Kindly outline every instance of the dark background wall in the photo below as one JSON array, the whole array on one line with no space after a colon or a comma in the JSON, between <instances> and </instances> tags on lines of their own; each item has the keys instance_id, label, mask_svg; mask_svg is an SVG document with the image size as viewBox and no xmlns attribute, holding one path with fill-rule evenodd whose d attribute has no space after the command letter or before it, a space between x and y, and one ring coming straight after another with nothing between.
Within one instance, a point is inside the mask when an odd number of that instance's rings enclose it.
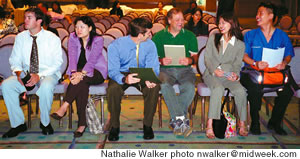
<instances>
[{"instance_id":1,"label":"dark background wall","mask_svg":"<svg viewBox=\"0 0 300 159\"><path fill-rule=\"evenodd\" d=\"M298 15L300 15L300 0L236 0L235 9L235 11L239 17L255 17L256 13L257 6L260 2L265 1L270 1L276 4L276 5L280 5L285 7L288 9L288 13L291 17L295 18ZM121 4L126 5L133 8L152 8L156 7L159 0L119 0ZM108 1L108 7L112 7L111 6L114 1L115 0L57 0L55 1L59 1L62 4L68 4L72 3L77 4L86 4L86 1L93 1L96 3L103 3L103 1ZM190 0L161 0L163 1L165 5L170 5L175 2L176 6L177 7L182 9L183 10L188 9ZM215 12L216 10L216 0L206 0L206 10ZM41 2L45 2L50 3L54 1L56 0L13 0L11 1L31 1L35 3Z\"/></svg>"}]
</instances>

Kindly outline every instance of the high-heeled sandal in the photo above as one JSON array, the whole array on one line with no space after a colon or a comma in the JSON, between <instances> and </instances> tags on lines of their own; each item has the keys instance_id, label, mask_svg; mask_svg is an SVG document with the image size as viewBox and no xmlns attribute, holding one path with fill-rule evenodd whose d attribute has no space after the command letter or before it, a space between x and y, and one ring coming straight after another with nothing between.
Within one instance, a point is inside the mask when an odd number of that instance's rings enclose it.
<instances>
[{"instance_id":1,"label":"high-heeled sandal","mask_svg":"<svg viewBox=\"0 0 300 159\"><path fill-rule=\"evenodd\" d=\"M87 125L82 132L77 131L73 132L75 138L77 138L81 137L84 133L87 127Z\"/></svg>"},{"instance_id":2,"label":"high-heeled sandal","mask_svg":"<svg viewBox=\"0 0 300 159\"><path fill-rule=\"evenodd\" d=\"M60 120L65 116L66 116L67 112L65 112L63 116L59 116L57 113L53 113L50 115L53 119Z\"/></svg>"},{"instance_id":3,"label":"high-heeled sandal","mask_svg":"<svg viewBox=\"0 0 300 159\"><path fill-rule=\"evenodd\" d=\"M213 130L213 128L206 128L206 137L210 139L214 139L215 137ZM209 133L208 130L211 130Z\"/></svg>"},{"instance_id":4,"label":"high-heeled sandal","mask_svg":"<svg viewBox=\"0 0 300 159\"><path fill-rule=\"evenodd\" d=\"M248 132L246 126L239 126L239 128L238 132L240 136L248 136ZM245 130L243 131L240 130Z\"/></svg>"}]
</instances>

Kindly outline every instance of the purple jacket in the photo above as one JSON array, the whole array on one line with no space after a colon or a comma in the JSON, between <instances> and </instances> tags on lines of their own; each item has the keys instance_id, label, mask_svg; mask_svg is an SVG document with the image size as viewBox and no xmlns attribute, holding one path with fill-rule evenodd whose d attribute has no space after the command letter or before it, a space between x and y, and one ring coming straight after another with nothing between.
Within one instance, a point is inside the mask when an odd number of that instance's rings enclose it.
<instances>
[{"instance_id":1,"label":"purple jacket","mask_svg":"<svg viewBox=\"0 0 300 159\"><path fill-rule=\"evenodd\" d=\"M94 39L90 49L86 49L85 53L86 55L87 62L84 67L83 70L87 71L87 76L92 77L94 72L94 69L98 70L102 75L105 80L107 77L107 61L104 57L102 53L103 45L103 38L99 36L95 36ZM68 44L68 50L69 66L67 72L68 75L71 75L71 70L77 70L77 65L81 50L81 45L79 39L75 34L75 32L74 32L70 34Z\"/></svg>"}]
</instances>

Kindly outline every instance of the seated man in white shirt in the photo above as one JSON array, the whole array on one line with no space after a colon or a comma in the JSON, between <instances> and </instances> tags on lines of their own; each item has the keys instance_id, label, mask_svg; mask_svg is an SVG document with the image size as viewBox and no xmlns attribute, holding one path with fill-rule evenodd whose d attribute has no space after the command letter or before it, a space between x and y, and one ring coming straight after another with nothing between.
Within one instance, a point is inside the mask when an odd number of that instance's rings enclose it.
<instances>
[{"instance_id":1,"label":"seated man in white shirt","mask_svg":"<svg viewBox=\"0 0 300 159\"><path fill-rule=\"evenodd\" d=\"M40 9L36 8L30 8L25 11L25 27L27 30L22 32L17 35L15 41L11 56L10 55L9 61L13 75L2 82L2 90L3 96L8 112L10 121L11 129L2 136L4 138L15 137L21 132L27 131L27 128L23 112L19 105L19 94L26 92L26 88L34 86L38 86L39 87L36 93L39 98L40 116L41 120L40 127L42 130L42 134L46 135L53 134L53 129L51 125L49 116L53 99L53 91L61 76L60 69L63 62L62 57L61 43L59 38L53 33L42 28L44 15ZM30 72L30 79L26 82L23 83L21 77L21 72Z\"/></svg>"}]
</instances>

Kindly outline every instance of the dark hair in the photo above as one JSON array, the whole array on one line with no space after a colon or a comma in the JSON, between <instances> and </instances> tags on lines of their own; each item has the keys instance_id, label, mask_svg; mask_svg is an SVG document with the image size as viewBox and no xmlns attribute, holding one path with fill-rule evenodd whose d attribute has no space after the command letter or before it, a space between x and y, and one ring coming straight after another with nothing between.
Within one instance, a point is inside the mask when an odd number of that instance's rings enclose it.
<instances>
[{"instance_id":1,"label":"dark hair","mask_svg":"<svg viewBox=\"0 0 300 159\"><path fill-rule=\"evenodd\" d=\"M203 15L202 17L203 13L202 10L200 8L196 8L192 13L192 15L196 14L197 11L199 11L201 15L201 18L198 23L204 23L202 21ZM194 23L193 18L190 18L188 22L188 29L191 30L191 29L194 25Z\"/></svg>"},{"instance_id":2,"label":"dark hair","mask_svg":"<svg viewBox=\"0 0 300 159\"><path fill-rule=\"evenodd\" d=\"M88 16L80 16L82 17L77 17L74 22L74 25L76 25L78 21L81 21L85 24L89 26L87 27L92 27L92 31L91 29L89 36L89 40L87 44L87 49L91 49L91 47L93 40L95 36L99 36L101 35L97 34L95 25L91 18ZM80 37L80 42L83 47L83 42L81 38ZM77 36L76 32L75 30L75 35Z\"/></svg>"},{"instance_id":3,"label":"dark hair","mask_svg":"<svg viewBox=\"0 0 300 159\"><path fill-rule=\"evenodd\" d=\"M40 20L42 20L41 25L42 26L43 26L45 19L45 15L39 8L35 8L32 7L28 8L26 11L25 9L25 14L27 12L31 12L35 14L36 20L42 19Z\"/></svg>"},{"instance_id":4,"label":"dark hair","mask_svg":"<svg viewBox=\"0 0 300 159\"><path fill-rule=\"evenodd\" d=\"M243 41L243 36L241 32L240 25L237 19L232 13L228 12L226 13L221 14L219 19L223 18L226 22L230 23L231 27L228 33L229 35L229 37L235 36L238 39L242 41ZM221 33L217 33L215 36L215 46L219 52L219 50L220 40L222 36L222 34ZM219 21L217 21L217 25L219 25Z\"/></svg>"},{"instance_id":5,"label":"dark hair","mask_svg":"<svg viewBox=\"0 0 300 159\"><path fill-rule=\"evenodd\" d=\"M196 8L196 9L192 11L192 15L193 15L198 11L199 11L201 15L201 18L202 20L203 12L200 8Z\"/></svg>"},{"instance_id":6,"label":"dark hair","mask_svg":"<svg viewBox=\"0 0 300 159\"><path fill-rule=\"evenodd\" d=\"M170 9L167 13L166 20L166 24L169 25L170 25L168 21L170 18L171 20L174 14L182 13L183 14L182 10L181 10L178 8L174 8Z\"/></svg>"},{"instance_id":7,"label":"dark hair","mask_svg":"<svg viewBox=\"0 0 300 159\"><path fill-rule=\"evenodd\" d=\"M274 23L278 14L277 12L277 8L276 5L272 4L274 3L268 2L261 2L258 6L258 8L263 7L267 8L271 14L272 12L274 16L273 19L273 21Z\"/></svg>"},{"instance_id":8,"label":"dark hair","mask_svg":"<svg viewBox=\"0 0 300 159\"><path fill-rule=\"evenodd\" d=\"M191 8L192 4L195 4L197 8L197 4L196 1L192 1L190 2L190 6Z\"/></svg>"},{"instance_id":9,"label":"dark hair","mask_svg":"<svg viewBox=\"0 0 300 159\"><path fill-rule=\"evenodd\" d=\"M117 0L113 3L112 8L112 9L116 9L118 3L121 3Z\"/></svg>"},{"instance_id":10,"label":"dark hair","mask_svg":"<svg viewBox=\"0 0 300 159\"><path fill-rule=\"evenodd\" d=\"M137 37L140 33L143 34L147 32L146 28L147 29L151 29L153 26L153 24L148 20L144 18L136 18L134 19L130 22L128 26L129 28L128 33L133 37Z\"/></svg>"},{"instance_id":11,"label":"dark hair","mask_svg":"<svg viewBox=\"0 0 300 159\"><path fill-rule=\"evenodd\" d=\"M52 2L51 7L53 12L55 12L61 14L62 12L60 5L61 4L57 1L53 1L55 2ZM55 3L58 7L56 11L53 7L53 6Z\"/></svg>"}]
</instances>

